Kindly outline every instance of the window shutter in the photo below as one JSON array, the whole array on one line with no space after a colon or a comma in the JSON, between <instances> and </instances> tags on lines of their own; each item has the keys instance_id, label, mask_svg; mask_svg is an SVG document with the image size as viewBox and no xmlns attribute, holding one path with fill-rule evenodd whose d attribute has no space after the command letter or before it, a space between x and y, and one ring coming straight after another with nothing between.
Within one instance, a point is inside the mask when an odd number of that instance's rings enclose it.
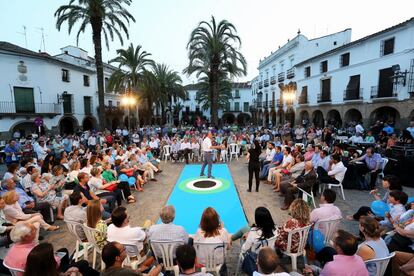
<instances>
[{"instance_id":1,"label":"window shutter","mask_svg":"<svg viewBox=\"0 0 414 276\"><path fill-rule=\"evenodd\" d=\"M380 56L383 56L384 54L384 45L385 41L383 40L382 39L380 46Z\"/></svg>"}]
</instances>

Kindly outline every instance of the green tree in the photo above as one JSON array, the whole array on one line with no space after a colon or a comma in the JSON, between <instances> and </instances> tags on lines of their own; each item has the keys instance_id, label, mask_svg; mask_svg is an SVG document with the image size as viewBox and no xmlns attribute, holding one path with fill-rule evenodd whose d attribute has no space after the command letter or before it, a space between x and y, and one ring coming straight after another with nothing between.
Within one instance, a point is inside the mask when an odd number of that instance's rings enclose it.
<instances>
[{"instance_id":1,"label":"green tree","mask_svg":"<svg viewBox=\"0 0 414 276\"><path fill-rule=\"evenodd\" d=\"M80 34L84 32L89 25L92 29L92 37L95 53L95 62L97 75L99 110L98 114L99 118L100 129L105 128L104 90L104 80L102 56L102 33L104 37L106 46L109 50L109 38L112 42L116 35L123 45L123 41L122 32L129 38L127 26L125 22L129 25L130 21L136 22L134 18L123 5L131 6L132 0L70 0L68 5L59 6L54 15L57 19L56 24L57 29L60 31L63 23L68 22L68 30L69 35L76 23L80 24L76 37L78 42Z\"/></svg>"},{"instance_id":2,"label":"green tree","mask_svg":"<svg viewBox=\"0 0 414 276\"><path fill-rule=\"evenodd\" d=\"M212 102L210 90L210 84L207 77L202 77L198 83L197 98L196 96L197 103L201 105L204 110L211 109L211 104ZM233 98L231 93L232 89L232 84L229 80L223 79L219 81L219 90L217 94L216 100L218 109L224 109L229 101Z\"/></svg>"},{"instance_id":3,"label":"green tree","mask_svg":"<svg viewBox=\"0 0 414 276\"><path fill-rule=\"evenodd\" d=\"M223 80L246 75L247 67L246 60L239 50L241 43L241 39L236 33L236 27L226 20L222 20L217 24L215 18L212 16L210 23L205 21L200 22L190 35L190 39L187 45L189 61L189 65L184 69L184 73L191 75L195 73L197 78L202 78L202 82L207 82L209 94L208 101L210 101L211 118L213 125L218 125L218 119L219 97L221 89L220 86Z\"/></svg>"},{"instance_id":4,"label":"green tree","mask_svg":"<svg viewBox=\"0 0 414 276\"><path fill-rule=\"evenodd\" d=\"M146 72L144 79L143 85L142 89L146 98L147 98L148 107L149 111L155 102L156 109L161 109L162 121L165 122L166 108L168 107L172 112L172 108L170 105L173 99L183 99L183 100L187 98L187 92L182 85L182 80L178 73L178 72L171 70L167 65L163 64L155 64L150 72Z\"/></svg>"}]
</instances>

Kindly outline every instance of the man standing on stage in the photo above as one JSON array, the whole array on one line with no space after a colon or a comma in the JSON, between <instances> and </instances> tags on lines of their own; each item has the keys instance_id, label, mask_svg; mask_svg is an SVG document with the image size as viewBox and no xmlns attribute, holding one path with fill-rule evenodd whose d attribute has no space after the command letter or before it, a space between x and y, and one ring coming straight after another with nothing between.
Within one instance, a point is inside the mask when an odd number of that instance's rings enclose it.
<instances>
[{"instance_id":1,"label":"man standing on stage","mask_svg":"<svg viewBox=\"0 0 414 276\"><path fill-rule=\"evenodd\" d=\"M208 178L214 178L211 174L213 158L212 160L212 150L215 149L220 149L220 146L213 146L212 143L212 134L213 133L209 132L203 141L202 146L202 150L204 153L204 157L203 164L201 169L200 176L204 176L204 171L207 164L208 164L208 172L207 174Z\"/></svg>"}]
</instances>

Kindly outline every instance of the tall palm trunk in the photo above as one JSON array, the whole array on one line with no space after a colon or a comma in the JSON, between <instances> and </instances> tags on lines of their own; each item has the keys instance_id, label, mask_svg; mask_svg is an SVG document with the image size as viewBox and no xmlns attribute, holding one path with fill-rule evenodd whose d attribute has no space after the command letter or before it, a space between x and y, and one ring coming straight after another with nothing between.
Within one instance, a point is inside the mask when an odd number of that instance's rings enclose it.
<instances>
[{"instance_id":1,"label":"tall palm trunk","mask_svg":"<svg viewBox=\"0 0 414 276\"><path fill-rule=\"evenodd\" d=\"M104 131L105 125L105 117L104 94L104 77L102 57L101 33L102 29L102 19L96 18L91 20L91 22L93 33L93 40L95 52L95 62L97 74L98 93L99 113L98 111L99 125L99 129Z\"/></svg>"}]
</instances>

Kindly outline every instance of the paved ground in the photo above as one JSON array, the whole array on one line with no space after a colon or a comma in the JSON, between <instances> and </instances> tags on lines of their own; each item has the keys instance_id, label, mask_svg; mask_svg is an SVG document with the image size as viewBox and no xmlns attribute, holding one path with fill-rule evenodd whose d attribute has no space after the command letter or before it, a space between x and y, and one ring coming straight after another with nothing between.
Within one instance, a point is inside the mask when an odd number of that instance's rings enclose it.
<instances>
[{"instance_id":1,"label":"paved ground","mask_svg":"<svg viewBox=\"0 0 414 276\"><path fill-rule=\"evenodd\" d=\"M166 203L184 165L181 163L169 163L162 164L164 172L158 176L158 182L152 182L145 186L145 192L141 193L134 192L137 198L137 203L126 206L131 217L131 225L141 225L147 218L154 222L159 218L158 214L161 207ZM271 185L261 184L259 193L254 192L250 193L246 192L247 186L247 166L245 158L241 158L237 161L233 161L229 165L236 186L249 223L253 223L254 219L254 210L259 206L265 206L270 210L276 223L281 224L289 217L287 211L281 211L282 202L282 198L272 191ZM370 204L372 198L368 193L354 190L345 190L346 201L338 197L336 204L342 211L344 216L351 214L357 210L360 206ZM53 243L55 249L63 247L73 250L75 243L73 238L68 232L63 222L59 221L55 225L60 225L61 229L53 233L41 233L45 236L45 240ZM231 275L235 273L238 254L240 250L239 242L236 242L228 254L227 261ZM342 228L356 234L358 230L356 222L349 222L344 219L341 223ZM414 194L413 189L407 188L406 191L410 196ZM283 263L290 262L286 258ZM4 170L3 165L0 171ZM319 199L316 200L318 205Z\"/></svg>"}]
</instances>

